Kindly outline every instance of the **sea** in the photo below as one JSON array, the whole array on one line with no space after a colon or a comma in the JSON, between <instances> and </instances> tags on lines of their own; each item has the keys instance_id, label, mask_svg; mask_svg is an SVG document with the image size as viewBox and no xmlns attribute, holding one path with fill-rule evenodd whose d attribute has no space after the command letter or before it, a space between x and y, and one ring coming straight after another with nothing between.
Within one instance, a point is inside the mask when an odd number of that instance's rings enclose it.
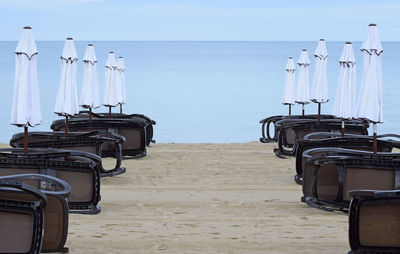
<instances>
[{"instance_id":1,"label":"sea","mask_svg":"<svg viewBox=\"0 0 400 254\"><path fill-rule=\"evenodd\" d=\"M314 52L318 42L308 41L260 41L254 42L228 41L75 41L77 52L79 57L77 78L78 96L80 98L83 76L83 66L82 59L88 42L94 44L98 61L99 90L103 101L105 62L109 51L114 51L117 56L124 56L126 67L127 101L123 108L123 113L137 113L144 114L156 121L154 136L158 143L173 143L229 143L257 141L261 135L260 120L269 116L287 114L289 109L281 103L285 81L285 66L288 57L293 56L296 62L302 49L308 49L310 61L310 87L315 65ZM53 113L60 79L60 57L63 47L64 41L38 41L38 77L39 81L42 117L43 122L29 131L49 131L51 123L60 117ZM400 134L400 51L400 42L383 42L383 107L384 123L378 125L378 134L391 133ZM0 46L0 143L8 143L12 135L24 129L9 124L14 86L15 58L14 51L17 41L1 41ZM327 68L330 101L322 105L322 113L331 114L337 86L339 65L338 60L345 42L326 42L329 54ZM357 84L360 85L362 67L361 42L353 42L357 63ZM305 106L306 115L317 113L317 104L311 103ZM295 105L292 113L301 114L301 105ZM102 106L93 112L107 112L108 108Z\"/></svg>"}]
</instances>

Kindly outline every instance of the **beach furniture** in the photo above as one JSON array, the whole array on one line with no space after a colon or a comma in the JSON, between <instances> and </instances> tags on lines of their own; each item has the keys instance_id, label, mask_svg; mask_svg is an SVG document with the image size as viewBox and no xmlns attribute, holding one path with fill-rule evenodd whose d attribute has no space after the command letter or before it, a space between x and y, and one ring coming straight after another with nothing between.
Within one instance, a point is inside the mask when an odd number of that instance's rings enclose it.
<instances>
[{"instance_id":1,"label":"beach furniture","mask_svg":"<svg viewBox=\"0 0 400 254\"><path fill-rule=\"evenodd\" d=\"M4 176L18 174L38 174L54 176L68 183L72 188L71 193L68 199L69 210L71 213L94 214L99 213L101 209L97 204L100 200L100 166L101 158L93 154L89 153L70 150L52 149L48 148L46 149L32 148L28 149L28 153L25 155L23 149L15 148L2 148L0 151L0 176Z\"/></svg>"},{"instance_id":2,"label":"beach furniture","mask_svg":"<svg viewBox=\"0 0 400 254\"><path fill-rule=\"evenodd\" d=\"M139 117L113 118L99 116L98 118L94 117L91 119L87 118L88 114L82 113L77 116L68 120L68 129L75 132L105 131L109 133L116 134L125 137L126 141L122 145L122 156L129 156L134 158L145 157L147 152L146 147L149 142L147 137L152 134L147 134L148 122L144 119ZM65 127L65 121L61 119L53 122L50 128L54 131L62 131ZM103 151L110 156L116 156L114 148L109 150Z\"/></svg>"},{"instance_id":3,"label":"beach furniture","mask_svg":"<svg viewBox=\"0 0 400 254\"><path fill-rule=\"evenodd\" d=\"M66 182L54 177L35 174L20 174L0 177L0 253L31 253L50 252L68 252L68 248L64 247L67 238L68 228L68 205L66 200L71 190L71 186Z\"/></svg>"},{"instance_id":4,"label":"beach furniture","mask_svg":"<svg viewBox=\"0 0 400 254\"><path fill-rule=\"evenodd\" d=\"M28 135L28 141L27 143L29 148L56 148L70 150L74 150L96 154L102 158L113 157L115 158L115 166L111 169L106 169L101 162L99 167L101 176L112 176L124 173L127 170L121 166L122 158L122 148L121 144L125 142L125 138L117 134L95 131L91 132L70 132L66 136L64 132L30 132ZM24 145L24 133L18 133L13 135L10 141L10 146L16 148L22 148Z\"/></svg>"},{"instance_id":5,"label":"beach furniture","mask_svg":"<svg viewBox=\"0 0 400 254\"><path fill-rule=\"evenodd\" d=\"M275 127L278 134L278 148L274 149L275 154L279 157L286 156L294 156L296 152L296 140L304 138L308 134L316 132L327 132L340 133L342 127L342 121L338 119L323 119L319 121L315 119L283 119L276 122ZM346 123L346 128L345 133L349 134L368 135L368 122L360 120L347 120Z\"/></svg>"},{"instance_id":6,"label":"beach furniture","mask_svg":"<svg viewBox=\"0 0 400 254\"><path fill-rule=\"evenodd\" d=\"M313 207L331 211L336 210L347 211L351 198L348 191L365 189L384 190L392 190L400 188L400 171L398 170L400 165L400 153L379 152L375 156L373 152L338 148L314 148L304 152L305 164L302 174L303 180L303 194L302 201Z\"/></svg>"},{"instance_id":7,"label":"beach furniture","mask_svg":"<svg viewBox=\"0 0 400 254\"><path fill-rule=\"evenodd\" d=\"M367 253L377 254L380 253L400 253L400 190L387 191L367 190L356 190L349 193L352 198L349 211L349 241L351 250L348 254Z\"/></svg>"},{"instance_id":8,"label":"beach furniture","mask_svg":"<svg viewBox=\"0 0 400 254\"><path fill-rule=\"evenodd\" d=\"M339 133L323 132L317 132L306 135L303 139L296 140L296 171L295 180L300 186L303 182L302 175L304 168L305 158L304 154L307 150L315 148L331 147L352 149L359 150L369 151L373 151L373 137L365 135L355 135L347 134L343 136ZM393 148L400 148L400 143L396 141L386 139L391 138L399 139L399 135L389 134L385 135L379 136L378 143L378 152L391 152Z\"/></svg>"}]
</instances>

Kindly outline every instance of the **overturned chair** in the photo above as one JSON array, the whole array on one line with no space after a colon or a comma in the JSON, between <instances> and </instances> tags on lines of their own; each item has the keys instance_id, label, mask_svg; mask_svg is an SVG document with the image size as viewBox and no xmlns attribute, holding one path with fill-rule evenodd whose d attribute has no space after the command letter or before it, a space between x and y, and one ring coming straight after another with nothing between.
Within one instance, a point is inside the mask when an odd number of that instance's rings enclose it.
<instances>
[{"instance_id":1,"label":"overturned chair","mask_svg":"<svg viewBox=\"0 0 400 254\"><path fill-rule=\"evenodd\" d=\"M74 150L92 153L104 158L111 157L115 158L115 163L113 169L106 169L101 161L100 168L99 166L101 176L112 176L124 173L127 170L121 166L122 158L122 144L126 141L124 137L114 133L110 133L103 131L95 131L91 132L70 132L66 136L64 132L32 132L28 133L28 148L56 148L70 150ZM10 146L17 148L24 148L24 133L18 133L13 135L10 141Z\"/></svg>"},{"instance_id":2,"label":"overturned chair","mask_svg":"<svg viewBox=\"0 0 400 254\"><path fill-rule=\"evenodd\" d=\"M0 151L0 176L20 174L39 174L53 176L65 181L71 186L71 192L68 199L69 213L96 214L100 212L101 208L97 205L100 200L100 166L101 158L93 154L89 153L70 150L50 149L28 149L28 153L25 155L23 149L15 148L2 148Z\"/></svg>"},{"instance_id":3,"label":"overturned chair","mask_svg":"<svg viewBox=\"0 0 400 254\"><path fill-rule=\"evenodd\" d=\"M373 137L365 135L353 135L347 134L343 136L337 133L320 132L317 132L306 135L303 139L296 140L296 174L294 178L296 182L301 185L303 183L302 176L303 168L305 161L304 152L310 149L316 148L329 147L344 148L349 149L369 151L373 151ZM400 148L400 142L388 139L389 138L399 139L400 137L399 135L391 134L384 135L378 136L377 147L379 152L391 152L393 148Z\"/></svg>"},{"instance_id":4,"label":"overturned chair","mask_svg":"<svg viewBox=\"0 0 400 254\"><path fill-rule=\"evenodd\" d=\"M64 247L67 238L68 228L68 205L66 199L70 193L71 189L70 185L64 181L54 177L35 174L20 174L0 177L0 253L28 253L53 252L68 252L68 248Z\"/></svg>"},{"instance_id":5,"label":"overturned chair","mask_svg":"<svg viewBox=\"0 0 400 254\"><path fill-rule=\"evenodd\" d=\"M400 189L400 153L388 153L382 152L375 155L372 152L339 148L314 148L303 153L306 158L303 174L303 194L302 201L313 207L329 211L339 210L347 212L351 198L348 192L354 190L366 189L385 190L391 190Z\"/></svg>"},{"instance_id":6,"label":"overturned chair","mask_svg":"<svg viewBox=\"0 0 400 254\"><path fill-rule=\"evenodd\" d=\"M275 123L278 134L278 148L273 150L278 157L290 156L294 156L296 152L296 141L303 138L307 135L311 133L318 132L323 132L340 133L342 128L342 124L341 120L337 119L325 119L320 121L303 119L301 120L283 119ZM366 135L368 134L368 129L369 125L368 122L360 120L348 120L346 124L345 134Z\"/></svg>"},{"instance_id":7,"label":"overturned chair","mask_svg":"<svg viewBox=\"0 0 400 254\"><path fill-rule=\"evenodd\" d=\"M349 218L349 241L351 250L348 254L367 253L400 253L400 190L387 191L365 190L357 190L349 192L353 198L350 203Z\"/></svg>"},{"instance_id":8,"label":"overturned chair","mask_svg":"<svg viewBox=\"0 0 400 254\"><path fill-rule=\"evenodd\" d=\"M130 156L134 158L138 158L146 156L147 152L146 148L149 141L146 128L147 123L144 119L130 118L94 118L90 119L86 118L86 113L83 113L68 120L68 129L73 132L81 132L104 131L113 134L117 134L124 137L126 140L122 145L122 156ZM54 131L65 131L65 119L61 119L53 122L50 128ZM103 153L113 157L117 156L115 149L104 149Z\"/></svg>"},{"instance_id":9,"label":"overturned chair","mask_svg":"<svg viewBox=\"0 0 400 254\"><path fill-rule=\"evenodd\" d=\"M260 142L265 143L277 142L278 140L279 130L277 129L276 122L277 122L284 119L299 120L308 120L312 119L316 120L318 119L318 115L285 115L275 115L277 116L273 116L260 120L260 124L262 124L261 129L261 133L262 135L260 139ZM334 119L334 116L330 115L320 115L320 119ZM273 131L271 131L271 126L273 126ZM273 133L273 135L271 138L271 133Z\"/></svg>"}]
</instances>

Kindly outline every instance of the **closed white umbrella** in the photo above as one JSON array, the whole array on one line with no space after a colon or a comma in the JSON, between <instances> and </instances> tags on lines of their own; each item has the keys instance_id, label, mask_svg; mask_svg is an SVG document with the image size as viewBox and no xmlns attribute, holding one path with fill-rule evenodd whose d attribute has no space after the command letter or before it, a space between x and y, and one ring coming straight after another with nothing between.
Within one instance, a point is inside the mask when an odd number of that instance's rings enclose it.
<instances>
[{"instance_id":1,"label":"closed white umbrella","mask_svg":"<svg viewBox=\"0 0 400 254\"><path fill-rule=\"evenodd\" d=\"M315 61L315 70L313 78L311 93L311 101L318 104L318 122L320 119L321 103L325 103L329 101L328 93L327 78L327 62L328 54L325 41L324 39L320 39L317 46L316 50L314 51Z\"/></svg>"},{"instance_id":2,"label":"closed white umbrella","mask_svg":"<svg viewBox=\"0 0 400 254\"><path fill-rule=\"evenodd\" d=\"M24 27L20 40L14 52L16 54L15 58L16 62L15 67L15 71L14 92L11 116L11 124L18 126L24 126L24 152L27 153L27 144L28 126L33 127L41 123L40 93L39 90L37 72L37 48L34 39L31 27Z\"/></svg>"},{"instance_id":3,"label":"closed white umbrella","mask_svg":"<svg viewBox=\"0 0 400 254\"><path fill-rule=\"evenodd\" d=\"M118 87L117 85L118 102L120 105L120 112L122 115L122 104L125 104L126 100L126 92L125 73L125 68L126 70L124 59L121 55L118 59L117 66L118 82L117 81Z\"/></svg>"},{"instance_id":4,"label":"closed white umbrella","mask_svg":"<svg viewBox=\"0 0 400 254\"><path fill-rule=\"evenodd\" d=\"M370 24L367 38L362 42L361 50L363 53L363 68L362 77L359 94L357 113L357 117L361 119L365 119L373 122L374 148L375 155L377 150L376 133L376 123L383 123L382 102L382 55L383 49L379 37L377 26L374 24Z\"/></svg>"},{"instance_id":5,"label":"closed white umbrella","mask_svg":"<svg viewBox=\"0 0 400 254\"><path fill-rule=\"evenodd\" d=\"M65 133L68 134L68 117L73 116L79 113L78 100L77 92L76 83L77 61L78 59L73 39L71 38L67 38L64 45L63 51L61 57L61 74L59 87L54 112L59 115L66 116Z\"/></svg>"},{"instance_id":6,"label":"closed white umbrella","mask_svg":"<svg viewBox=\"0 0 400 254\"><path fill-rule=\"evenodd\" d=\"M91 119L92 109L100 106L99 98L98 85L98 79L96 66L97 64L97 60L93 44L88 44L83 60L84 64L84 75L82 87L81 98L80 105L85 108L89 108L89 119Z\"/></svg>"},{"instance_id":7,"label":"closed white umbrella","mask_svg":"<svg viewBox=\"0 0 400 254\"><path fill-rule=\"evenodd\" d=\"M117 95L116 84L117 78L116 74L117 63L115 57L114 52L110 51L107 60L105 67L105 90L104 101L103 105L108 106L109 108L109 115L111 118L111 107L114 107L118 105L118 100Z\"/></svg>"},{"instance_id":8,"label":"closed white umbrella","mask_svg":"<svg viewBox=\"0 0 400 254\"><path fill-rule=\"evenodd\" d=\"M334 116L342 119L342 136L344 136L344 125L345 119L351 119L356 117L356 62L353 48L351 42L346 42L343 49L341 56L339 60L339 74L337 91L332 113Z\"/></svg>"},{"instance_id":9,"label":"closed white umbrella","mask_svg":"<svg viewBox=\"0 0 400 254\"><path fill-rule=\"evenodd\" d=\"M285 72L286 77L285 88L283 97L282 102L282 104L290 106L289 107L289 115L291 115L291 105L295 105L295 70L296 70L294 62L293 57L289 57L289 58L286 65Z\"/></svg>"},{"instance_id":10,"label":"closed white umbrella","mask_svg":"<svg viewBox=\"0 0 400 254\"><path fill-rule=\"evenodd\" d=\"M298 61L299 69L299 73L297 89L295 102L299 104L302 104L302 114L304 117L304 105L309 103L310 102L309 81L309 71L310 61L308 57L308 53L306 49L302 49L300 57Z\"/></svg>"}]
</instances>

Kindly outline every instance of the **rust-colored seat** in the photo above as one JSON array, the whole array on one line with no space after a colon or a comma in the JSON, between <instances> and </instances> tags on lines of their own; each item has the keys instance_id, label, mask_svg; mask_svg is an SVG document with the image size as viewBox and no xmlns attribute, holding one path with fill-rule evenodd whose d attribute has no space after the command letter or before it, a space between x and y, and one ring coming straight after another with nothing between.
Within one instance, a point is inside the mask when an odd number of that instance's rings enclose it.
<instances>
[{"instance_id":1,"label":"rust-colored seat","mask_svg":"<svg viewBox=\"0 0 400 254\"><path fill-rule=\"evenodd\" d=\"M351 249L350 253L354 254L363 253L400 253L400 190L385 191L367 190L350 191L352 198L349 211L349 241Z\"/></svg>"},{"instance_id":2,"label":"rust-colored seat","mask_svg":"<svg viewBox=\"0 0 400 254\"><path fill-rule=\"evenodd\" d=\"M121 166L122 158L122 145L125 140L125 138L119 135L105 132L94 131L92 132L70 132L66 136L64 132L28 132L28 147L33 148L56 148L70 150L74 150L92 153L104 158L111 157L109 156L115 157L115 166L111 169L105 169L100 160L100 176L112 176L124 173L127 170ZM24 133L17 133L19 134L14 134L10 140L10 146L17 148L23 148L24 144ZM109 151L115 151L111 155Z\"/></svg>"}]
</instances>

